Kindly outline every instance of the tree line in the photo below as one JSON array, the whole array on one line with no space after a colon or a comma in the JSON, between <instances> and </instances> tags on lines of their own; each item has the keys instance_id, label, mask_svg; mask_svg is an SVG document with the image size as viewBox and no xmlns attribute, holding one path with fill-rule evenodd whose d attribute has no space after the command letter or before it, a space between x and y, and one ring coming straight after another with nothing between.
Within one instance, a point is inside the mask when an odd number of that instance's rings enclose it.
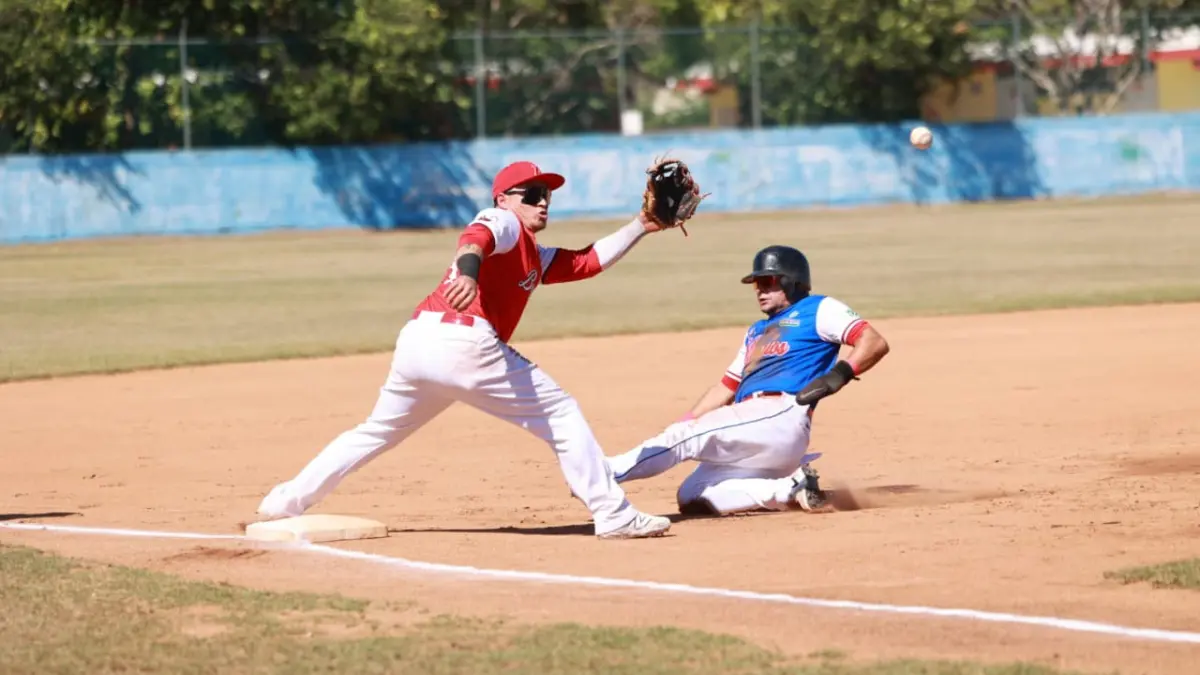
<instances>
[{"instance_id":1,"label":"tree line","mask_svg":"<svg viewBox=\"0 0 1200 675\"><path fill-rule=\"evenodd\" d=\"M4 0L0 5L0 151L49 153L213 146L358 144L473 137L481 119L488 137L618 130L621 100L632 100L639 86L659 86L696 64L709 63L716 79L737 86L744 125L757 117L764 125L886 121L918 117L918 102L938 78L956 79L969 71L975 48L985 41L1012 46L1015 35L1070 28L1132 36L1147 45L1200 7L1200 0L951 0L612 0L606 3L581 0L168 0L141 3L101 0ZM1090 82L1086 65L1064 75L1013 49L1009 55L1043 91L1065 99ZM1149 23L1130 10L1151 8Z\"/></svg>"}]
</instances>

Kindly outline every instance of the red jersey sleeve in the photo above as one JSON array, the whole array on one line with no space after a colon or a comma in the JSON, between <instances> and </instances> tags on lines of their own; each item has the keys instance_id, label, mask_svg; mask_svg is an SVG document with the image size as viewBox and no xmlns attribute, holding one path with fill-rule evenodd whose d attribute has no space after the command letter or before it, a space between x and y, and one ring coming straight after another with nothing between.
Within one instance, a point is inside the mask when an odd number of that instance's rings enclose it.
<instances>
[{"instance_id":1,"label":"red jersey sleeve","mask_svg":"<svg viewBox=\"0 0 1200 675\"><path fill-rule=\"evenodd\" d=\"M573 250L539 246L539 251L542 267L542 284L563 283L587 279L599 274L602 270L599 258L592 246L579 250Z\"/></svg>"},{"instance_id":2,"label":"red jersey sleeve","mask_svg":"<svg viewBox=\"0 0 1200 675\"><path fill-rule=\"evenodd\" d=\"M475 223L465 228L458 241L458 247L470 244L478 245L483 251L485 257L492 254L495 250L496 240L492 230L483 224Z\"/></svg>"}]
</instances>

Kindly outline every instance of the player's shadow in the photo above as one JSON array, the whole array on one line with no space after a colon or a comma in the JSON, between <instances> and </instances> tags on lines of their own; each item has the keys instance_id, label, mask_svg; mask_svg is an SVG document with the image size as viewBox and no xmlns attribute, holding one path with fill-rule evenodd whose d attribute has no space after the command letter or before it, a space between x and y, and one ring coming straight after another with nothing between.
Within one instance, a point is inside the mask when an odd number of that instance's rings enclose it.
<instances>
[{"instance_id":1,"label":"player's shadow","mask_svg":"<svg viewBox=\"0 0 1200 675\"><path fill-rule=\"evenodd\" d=\"M594 527L592 523L581 523L579 524L537 527L519 527L511 526L468 528L413 528L389 529L389 534L420 533L494 534L511 534L545 536L579 536L583 535L594 536ZM713 519L720 517L712 514L688 513L671 513L662 515L675 523L693 520Z\"/></svg>"},{"instance_id":2,"label":"player's shadow","mask_svg":"<svg viewBox=\"0 0 1200 675\"><path fill-rule=\"evenodd\" d=\"M591 523L569 525L538 527L515 527L511 526L468 528L405 528L395 529L389 528L388 535L397 534L433 533L446 534L512 534L545 536L580 535L590 535L595 532Z\"/></svg>"},{"instance_id":3,"label":"player's shadow","mask_svg":"<svg viewBox=\"0 0 1200 675\"><path fill-rule=\"evenodd\" d=\"M467 528L403 528L395 529L389 528L388 534L434 533L457 534L510 534L544 536L594 536L594 527L592 523L537 527L516 527L512 526ZM703 520L720 518L721 516L703 513L671 513L662 515L671 520L673 524L693 520ZM668 532L668 536L673 533Z\"/></svg>"},{"instance_id":4,"label":"player's shadow","mask_svg":"<svg viewBox=\"0 0 1200 675\"><path fill-rule=\"evenodd\" d=\"M0 513L0 522L7 521L34 519L61 518L83 515L77 512L54 511L56 512L24 513Z\"/></svg>"},{"instance_id":5,"label":"player's shadow","mask_svg":"<svg viewBox=\"0 0 1200 675\"><path fill-rule=\"evenodd\" d=\"M825 489L829 502L829 509L815 514L805 514L794 511L761 510L730 515L721 515L695 507L680 513L660 514L671 520L673 524L697 520L722 520L766 517L809 516L881 508L930 505L990 499L1006 495L993 492L962 493L925 487L914 484L888 484L852 489L845 487ZM468 528L389 528L389 534L437 533L442 534L509 534L543 536L595 536L592 522L568 525L529 527L508 526Z\"/></svg>"}]
</instances>

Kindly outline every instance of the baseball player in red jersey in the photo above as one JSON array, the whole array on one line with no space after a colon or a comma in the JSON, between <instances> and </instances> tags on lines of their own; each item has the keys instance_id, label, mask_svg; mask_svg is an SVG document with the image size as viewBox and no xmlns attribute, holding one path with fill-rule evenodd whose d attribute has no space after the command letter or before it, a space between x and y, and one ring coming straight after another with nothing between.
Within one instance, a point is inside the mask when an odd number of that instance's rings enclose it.
<instances>
[{"instance_id":1,"label":"baseball player in red jersey","mask_svg":"<svg viewBox=\"0 0 1200 675\"><path fill-rule=\"evenodd\" d=\"M546 228L553 191L565 184L564 176L544 172L532 162L515 162L496 174L492 187L493 207L482 210L462 232L454 258L438 287L423 300L398 335L390 371L371 414L364 422L336 437L293 478L274 487L261 502L257 513L266 520L300 515L334 490L341 480L406 438L458 400L529 431L552 447L570 490L592 512L595 534L602 538L637 538L663 535L671 524L667 518L640 513L628 502L576 400L537 366L508 346L532 292L540 285L584 280L609 268L646 234L664 229L643 213L615 232L580 250L545 247L537 243L536 234Z\"/></svg>"}]
</instances>

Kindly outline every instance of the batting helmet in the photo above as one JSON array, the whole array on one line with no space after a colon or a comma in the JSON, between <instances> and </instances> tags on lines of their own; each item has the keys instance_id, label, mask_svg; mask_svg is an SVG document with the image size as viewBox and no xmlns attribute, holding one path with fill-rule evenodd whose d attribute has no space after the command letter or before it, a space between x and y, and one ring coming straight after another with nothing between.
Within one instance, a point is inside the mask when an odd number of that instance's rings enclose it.
<instances>
[{"instance_id":1,"label":"batting helmet","mask_svg":"<svg viewBox=\"0 0 1200 675\"><path fill-rule=\"evenodd\" d=\"M802 252L794 248L780 245L773 245L760 250L754 257L752 272L741 279L742 283L749 284L759 277L779 277L781 286L790 302L795 302L806 295L811 291L811 278L808 260Z\"/></svg>"}]
</instances>

